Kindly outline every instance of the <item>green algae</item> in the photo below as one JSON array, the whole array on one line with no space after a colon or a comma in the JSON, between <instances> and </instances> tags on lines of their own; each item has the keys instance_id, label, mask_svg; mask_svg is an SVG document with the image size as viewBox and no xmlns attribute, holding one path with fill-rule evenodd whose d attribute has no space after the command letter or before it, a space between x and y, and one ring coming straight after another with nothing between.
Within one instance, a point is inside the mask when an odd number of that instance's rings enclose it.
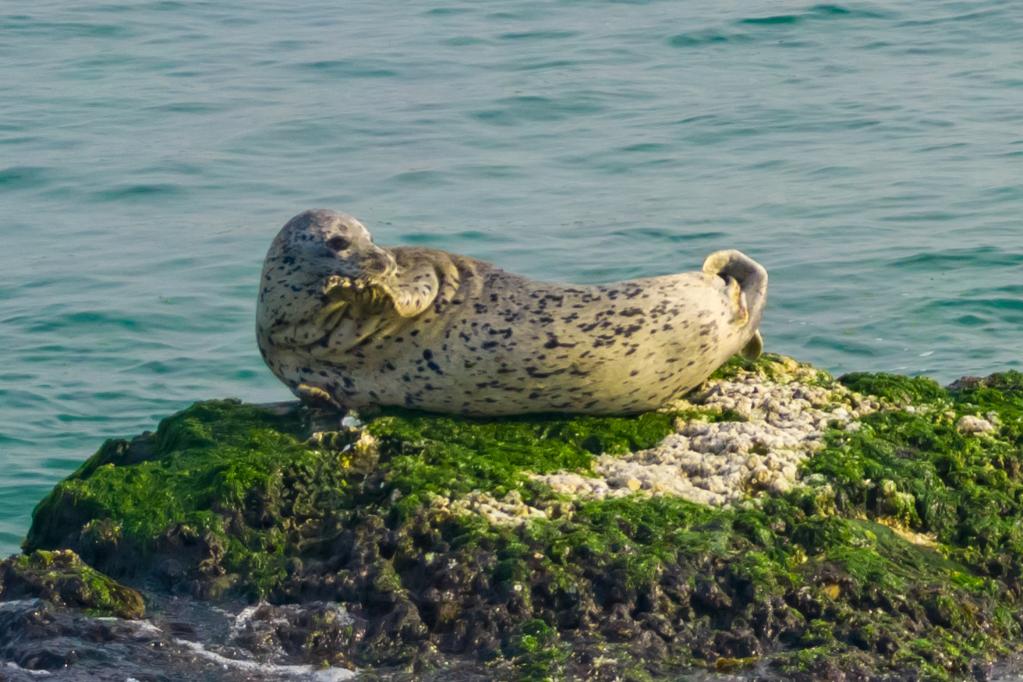
<instances>
[{"instance_id":1,"label":"green algae","mask_svg":"<svg viewBox=\"0 0 1023 682\"><path fill-rule=\"evenodd\" d=\"M171 535L185 545L203 545L207 553L223 555L225 571L244 574L259 592L280 578L285 569L283 530L259 519L275 504L312 508L325 498L343 498L345 458L336 453L317 451L304 445L304 423L295 415L283 416L232 401L214 401L198 404L161 422L157 432L136 442L109 441L76 472L60 484L37 506L25 550L79 544L66 534L70 530L94 540L94 529L105 528L106 551L151 554ZM308 490L308 480L317 480L316 490Z\"/></svg>"},{"instance_id":2,"label":"green algae","mask_svg":"<svg viewBox=\"0 0 1023 682\"><path fill-rule=\"evenodd\" d=\"M515 672L515 677L522 682L547 682L565 678L565 664L569 656L568 646L560 640L556 629L539 619L533 619L520 624L502 646L502 653L505 660Z\"/></svg>"},{"instance_id":3,"label":"green algae","mask_svg":"<svg viewBox=\"0 0 1023 682\"><path fill-rule=\"evenodd\" d=\"M41 502L35 513L37 518L46 518L48 506L69 506L87 513L89 509L109 511L125 534L137 537L150 537L163 531L172 523L185 523L201 528L217 525L212 512L213 504L225 508L239 507L252 489L267 487L280 471L280 463L307 455L308 451L297 437L302 426L293 419L284 419L253 407L225 401L200 403L162 422L154 435L133 444L122 441L108 441L99 451ZM38 534L49 531L45 527L34 525L27 545L45 541Z\"/></svg>"},{"instance_id":4,"label":"green algae","mask_svg":"<svg viewBox=\"0 0 1023 682\"><path fill-rule=\"evenodd\" d=\"M944 393L947 402L941 410L917 410L913 412L889 409L864 417L859 431L830 433L826 449L806 463L806 471L823 475L833 486L839 511L845 514L864 514L876 517L895 517L902 525L920 533L933 534L946 551L973 564L980 575L1002 576L1023 557L1023 531L1019 522L1023 509L1023 457L1020 447L1020 416L1023 412L1023 396L985 386ZM960 416L993 412L1002 426L992 435L965 434L957 427ZM888 376L874 383L890 396L893 383ZM895 391L900 396L908 390L904 381ZM925 395L934 401L936 394L927 389ZM861 387L867 382L857 379Z\"/></svg>"},{"instance_id":5,"label":"green algae","mask_svg":"<svg viewBox=\"0 0 1023 682\"><path fill-rule=\"evenodd\" d=\"M925 377L912 377L882 373L869 373L861 372L846 374L839 378L839 382L851 390L885 399L893 404L914 405L924 405L948 400L948 392L932 379Z\"/></svg>"},{"instance_id":6,"label":"green algae","mask_svg":"<svg viewBox=\"0 0 1023 682\"><path fill-rule=\"evenodd\" d=\"M570 502L530 480L530 474L566 470L587 473L597 452L623 453L650 447L672 431L676 418L730 418L726 415L655 413L626 418L550 417L480 420L391 411L369 420L365 428L379 443L371 462L361 462L346 436L329 448L305 442L309 426L300 412L282 415L232 402L201 403L163 422L154 436L109 443L38 506L26 548L75 547L93 561L110 563L111 546L137 548L135 571L146 573L147 557L186 552L194 581L285 600L324 594L394 623L383 640L436 641L448 651L488 652L530 679L560 679L585 674L570 652L612 643L623 659L641 660L652 675L696 663L725 669L765 660L783 676L906 671L936 679L960 676L975 661L1015 649L1023 636L1018 599L1023 573L1023 376L1009 373L944 389L926 379L860 374L838 380L851 390L883 399L884 409L862 419L858 430L828 432L824 448L803 465L808 486L733 508L711 508L670 497L631 497ZM499 497L509 493L558 513L517 526L496 526L480 515L450 512L434 503L478 491ZM755 362L734 361L717 372L720 379L751 372L768 379L835 385L828 375L785 358L765 356ZM398 661L417 649L382 644L356 661ZM963 415L990 416L997 427L988 435L963 433L957 426Z\"/></svg>"},{"instance_id":7,"label":"green algae","mask_svg":"<svg viewBox=\"0 0 1023 682\"><path fill-rule=\"evenodd\" d=\"M381 442L381 456L388 459L389 482L404 495L411 496L401 504L407 508L422 503L422 496L433 494L448 497L481 489L499 498L511 491L527 488L530 474L552 473L558 471L589 471L594 456L601 453L622 454L654 446L674 430L676 414L652 412L633 417L524 417L495 420L450 417L407 412L393 412L370 421L366 430Z\"/></svg>"}]
</instances>

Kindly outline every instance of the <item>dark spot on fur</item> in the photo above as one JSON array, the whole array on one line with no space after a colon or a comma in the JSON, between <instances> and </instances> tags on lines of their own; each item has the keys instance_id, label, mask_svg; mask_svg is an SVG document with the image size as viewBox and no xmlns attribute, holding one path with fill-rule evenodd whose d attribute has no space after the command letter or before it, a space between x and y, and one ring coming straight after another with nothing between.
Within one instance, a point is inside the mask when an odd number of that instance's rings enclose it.
<instances>
[{"instance_id":1,"label":"dark spot on fur","mask_svg":"<svg viewBox=\"0 0 1023 682\"><path fill-rule=\"evenodd\" d=\"M566 370L563 369L553 370L549 372L542 372L538 367L530 366L526 367L526 371L529 376L535 378L545 378L562 374L564 374Z\"/></svg>"},{"instance_id":2,"label":"dark spot on fur","mask_svg":"<svg viewBox=\"0 0 1023 682\"><path fill-rule=\"evenodd\" d=\"M547 340L544 345L544 348L551 349L562 347L571 348L576 346L578 344L572 343L561 343L555 333L547 332Z\"/></svg>"}]
</instances>

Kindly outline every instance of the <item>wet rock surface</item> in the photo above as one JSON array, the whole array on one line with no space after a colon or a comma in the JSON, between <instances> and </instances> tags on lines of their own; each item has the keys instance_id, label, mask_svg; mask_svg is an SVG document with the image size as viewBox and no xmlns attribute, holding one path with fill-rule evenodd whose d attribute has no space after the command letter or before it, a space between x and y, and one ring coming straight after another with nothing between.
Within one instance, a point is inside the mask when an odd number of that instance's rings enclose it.
<instances>
[{"instance_id":1,"label":"wet rock surface","mask_svg":"<svg viewBox=\"0 0 1023 682\"><path fill-rule=\"evenodd\" d=\"M263 674L341 679L355 669L368 679L672 679L685 672L762 679L986 679L1008 674L999 666L1023 645L1023 539L1023 376L1013 373L963 381L946 389L927 380L866 373L836 379L785 358L768 357L755 364L732 362L687 401L635 418L535 417L485 421L390 411L353 420L291 407L266 408L227 401L200 403L164 421L155 433L108 443L38 506L24 555L0 565L6 590L0 616L0 677L42 670L80 680L99 670L100 653L140 666L114 672L146 679L254 679ZM146 621L99 615L74 580L29 579L9 566L59 556L63 575L95 568L112 585L144 594ZM599 480L613 493L592 493ZM136 618L142 611L106 611Z\"/></svg>"},{"instance_id":2,"label":"wet rock surface","mask_svg":"<svg viewBox=\"0 0 1023 682\"><path fill-rule=\"evenodd\" d=\"M61 607L42 599L0 601L0 680L130 680L224 680L228 682L287 680L298 682L338 682L355 677L346 669L288 663L289 653L281 646L248 649L242 635L230 630L231 621L224 610L197 603L184 608L169 606L154 620L127 620L115 617L92 616L80 610ZM301 631L301 617L293 628Z\"/></svg>"}]
</instances>

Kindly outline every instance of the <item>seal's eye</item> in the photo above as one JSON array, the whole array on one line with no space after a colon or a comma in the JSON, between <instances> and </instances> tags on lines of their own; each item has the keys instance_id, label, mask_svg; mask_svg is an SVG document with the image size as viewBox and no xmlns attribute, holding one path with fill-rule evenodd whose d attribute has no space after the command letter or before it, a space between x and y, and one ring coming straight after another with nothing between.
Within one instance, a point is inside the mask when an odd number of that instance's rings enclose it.
<instances>
[{"instance_id":1,"label":"seal's eye","mask_svg":"<svg viewBox=\"0 0 1023 682\"><path fill-rule=\"evenodd\" d=\"M327 246L336 252L341 251L349 247L350 241L340 236L333 236L325 242Z\"/></svg>"}]
</instances>

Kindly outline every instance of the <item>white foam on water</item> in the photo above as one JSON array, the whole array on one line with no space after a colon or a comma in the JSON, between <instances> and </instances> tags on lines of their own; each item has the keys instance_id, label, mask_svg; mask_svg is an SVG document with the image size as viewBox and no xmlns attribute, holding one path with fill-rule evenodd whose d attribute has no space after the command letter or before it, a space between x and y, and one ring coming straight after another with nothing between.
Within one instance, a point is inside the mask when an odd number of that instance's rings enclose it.
<instances>
[{"instance_id":1,"label":"white foam on water","mask_svg":"<svg viewBox=\"0 0 1023 682\"><path fill-rule=\"evenodd\" d=\"M130 620L109 616L102 616L95 619L104 622L120 622L128 625L136 629L137 631L155 635L162 633L161 629L148 620Z\"/></svg>"},{"instance_id":2,"label":"white foam on water","mask_svg":"<svg viewBox=\"0 0 1023 682\"><path fill-rule=\"evenodd\" d=\"M174 643L191 650L197 655L225 668L270 675L293 677L318 682L340 682L351 679L356 675L355 671L337 667L323 669L315 668L309 665L281 665L248 660L233 659L209 650L203 644L175 638Z\"/></svg>"},{"instance_id":3,"label":"white foam on water","mask_svg":"<svg viewBox=\"0 0 1023 682\"><path fill-rule=\"evenodd\" d=\"M35 670L24 668L12 661L9 661L4 664L8 668L20 672L26 673L33 676L42 677L50 676L52 672L45 670Z\"/></svg>"},{"instance_id":4,"label":"white foam on water","mask_svg":"<svg viewBox=\"0 0 1023 682\"><path fill-rule=\"evenodd\" d=\"M258 604L245 607L241 611L237 613L231 626L231 637L237 636L252 619L259 608L263 606L266 602L259 602Z\"/></svg>"}]
</instances>

